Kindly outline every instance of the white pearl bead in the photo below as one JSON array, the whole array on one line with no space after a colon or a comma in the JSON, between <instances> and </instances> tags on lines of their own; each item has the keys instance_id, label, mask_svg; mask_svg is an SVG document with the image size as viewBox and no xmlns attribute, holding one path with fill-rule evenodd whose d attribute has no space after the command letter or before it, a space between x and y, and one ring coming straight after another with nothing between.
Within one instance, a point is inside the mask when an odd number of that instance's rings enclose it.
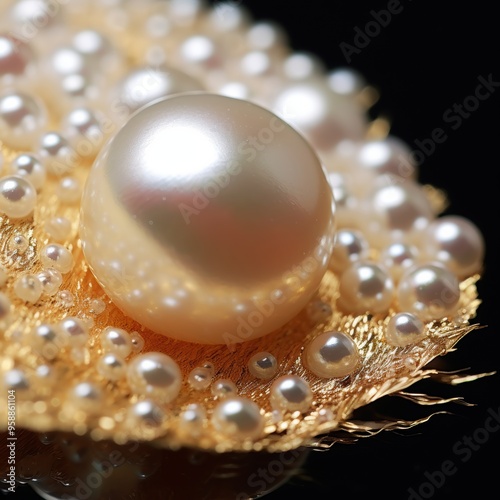
<instances>
[{"instance_id":1,"label":"white pearl bead","mask_svg":"<svg viewBox=\"0 0 500 500\"><path fill-rule=\"evenodd\" d=\"M202 367L196 367L188 374L188 382L190 386L194 389L199 391L207 389L210 385L212 380L212 373L209 369Z\"/></svg>"},{"instance_id":2,"label":"white pearl bead","mask_svg":"<svg viewBox=\"0 0 500 500\"><path fill-rule=\"evenodd\" d=\"M143 337L136 331L131 331L130 336L132 346L132 350L134 353L138 353L142 351L145 345L145 341Z\"/></svg>"},{"instance_id":3,"label":"white pearl bead","mask_svg":"<svg viewBox=\"0 0 500 500\"><path fill-rule=\"evenodd\" d=\"M11 218L16 219L26 217L32 213L36 205L37 199L36 189L30 181L23 177L17 176L8 176L0 178L0 212Z\"/></svg>"},{"instance_id":4,"label":"white pearl bead","mask_svg":"<svg viewBox=\"0 0 500 500\"><path fill-rule=\"evenodd\" d=\"M46 170L44 166L41 162L35 155L23 153L24 154L19 155L13 159L10 165L10 174L23 177L30 181L34 188L38 191L43 187L46 179Z\"/></svg>"},{"instance_id":5,"label":"white pearl bead","mask_svg":"<svg viewBox=\"0 0 500 500\"><path fill-rule=\"evenodd\" d=\"M127 422L133 427L139 426L145 428L153 429L161 426L166 419L166 415L162 408L153 401L147 399L137 402L130 407L127 413Z\"/></svg>"},{"instance_id":6,"label":"white pearl bead","mask_svg":"<svg viewBox=\"0 0 500 500\"><path fill-rule=\"evenodd\" d=\"M62 290L56 293L57 302L64 308L69 308L73 306L75 302L75 299L73 294L68 290Z\"/></svg>"},{"instance_id":7,"label":"white pearl bead","mask_svg":"<svg viewBox=\"0 0 500 500\"><path fill-rule=\"evenodd\" d=\"M42 102L37 98L21 92L10 91L0 95L0 136L5 144L15 149L26 150L31 150L37 142L47 122L46 110Z\"/></svg>"},{"instance_id":8,"label":"white pearl bead","mask_svg":"<svg viewBox=\"0 0 500 500\"><path fill-rule=\"evenodd\" d=\"M67 343L71 346L80 348L85 346L90 338L89 329L84 321L76 317L69 316L60 321L59 325L58 325Z\"/></svg>"},{"instance_id":9,"label":"white pearl bead","mask_svg":"<svg viewBox=\"0 0 500 500\"><path fill-rule=\"evenodd\" d=\"M293 412L298 411L303 413L308 411L313 401L313 395L309 385L303 378L295 375L284 375L274 381L270 389L270 402L273 409L277 410Z\"/></svg>"},{"instance_id":10,"label":"white pearl bead","mask_svg":"<svg viewBox=\"0 0 500 500\"><path fill-rule=\"evenodd\" d=\"M76 177L70 176L66 176L61 179L57 187L56 193L58 197L60 202L68 204L74 204L80 201L82 189L80 181Z\"/></svg>"},{"instance_id":11,"label":"white pearl bead","mask_svg":"<svg viewBox=\"0 0 500 500\"><path fill-rule=\"evenodd\" d=\"M100 314L104 312L106 308L106 305L104 301L100 299L94 298L96 299L91 299L89 303L89 311L93 314L99 315Z\"/></svg>"},{"instance_id":12,"label":"white pearl bead","mask_svg":"<svg viewBox=\"0 0 500 500\"><path fill-rule=\"evenodd\" d=\"M282 50L282 48L285 44L286 40L286 36L281 26L276 25L270 22L263 21L257 22L250 26L246 35L246 40L250 48L257 50L264 50L268 51L277 50Z\"/></svg>"},{"instance_id":13,"label":"white pearl bead","mask_svg":"<svg viewBox=\"0 0 500 500\"><path fill-rule=\"evenodd\" d=\"M339 287L339 295L338 303L341 308L350 313L357 314L369 313L373 314L386 312L389 308L394 298L394 285L392 280L387 271L378 264L366 261L359 261L354 264L343 272L340 278Z\"/></svg>"},{"instance_id":14,"label":"white pearl bead","mask_svg":"<svg viewBox=\"0 0 500 500\"><path fill-rule=\"evenodd\" d=\"M419 252L416 246L400 242L396 242L382 249L380 259L382 264L389 272L395 283L398 283L403 273L411 267L416 264L419 257Z\"/></svg>"},{"instance_id":15,"label":"white pearl bead","mask_svg":"<svg viewBox=\"0 0 500 500\"><path fill-rule=\"evenodd\" d=\"M180 420L179 422L181 430L191 435L197 436L202 429L206 418L206 413L204 409L201 405L197 404L191 404L187 406L187 407L180 415Z\"/></svg>"},{"instance_id":16,"label":"white pearl bead","mask_svg":"<svg viewBox=\"0 0 500 500\"><path fill-rule=\"evenodd\" d=\"M330 88L335 92L342 95L351 96L356 96L361 92L366 85L366 82L360 73L350 68L337 68L329 73L327 80Z\"/></svg>"},{"instance_id":17,"label":"white pearl bead","mask_svg":"<svg viewBox=\"0 0 500 500\"><path fill-rule=\"evenodd\" d=\"M424 232L422 247L427 257L431 260L438 260L448 267L459 279L463 279L481 270L485 251L485 243L482 235L476 226L470 221L463 217L450 215L441 217L431 222Z\"/></svg>"},{"instance_id":18,"label":"white pearl bead","mask_svg":"<svg viewBox=\"0 0 500 500\"><path fill-rule=\"evenodd\" d=\"M53 268L64 274L70 272L74 265L74 261L72 253L62 245L57 243L51 243L42 248L40 255L40 259L43 266L47 268Z\"/></svg>"},{"instance_id":19,"label":"white pearl bead","mask_svg":"<svg viewBox=\"0 0 500 500\"><path fill-rule=\"evenodd\" d=\"M141 67L134 70L123 78L117 85L113 92L112 101L112 109L119 116L121 120L125 120L134 112L158 99L166 97L173 94L192 91L198 91L203 90L203 85L191 76L173 68L163 67L160 69L154 69L150 67Z\"/></svg>"},{"instance_id":20,"label":"white pearl bead","mask_svg":"<svg viewBox=\"0 0 500 500\"><path fill-rule=\"evenodd\" d=\"M184 41L181 45L179 51L179 56L181 64L195 72L197 74L201 74L202 69L204 71L217 68L221 63L221 58L215 43L211 38L203 35L194 35Z\"/></svg>"},{"instance_id":21,"label":"white pearl bead","mask_svg":"<svg viewBox=\"0 0 500 500\"><path fill-rule=\"evenodd\" d=\"M344 271L353 263L367 258L370 250L368 243L360 231L352 229L340 229L336 235L331 258L329 265L330 269L337 273L341 273Z\"/></svg>"},{"instance_id":22,"label":"white pearl bead","mask_svg":"<svg viewBox=\"0 0 500 500\"><path fill-rule=\"evenodd\" d=\"M58 291L62 283L63 279L62 274L56 269L52 268L48 268L43 270L37 274L37 276L42 285L43 293L46 295L51 296L55 295Z\"/></svg>"},{"instance_id":23,"label":"white pearl bead","mask_svg":"<svg viewBox=\"0 0 500 500\"><path fill-rule=\"evenodd\" d=\"M136 321L158 333L191 342L218 344L240 342L264 335L285 324L303 308L319 285L327 267L335 229L332 193L319 160L302 136L269 111L249 102L208 93L186 93L166 98L138 111L102 150L90 173L83 193L80 232L85 257L96 278L116 305ZM110 238L120 243L110 246Z\"/></svg>"},{"instance_id":24,"label":"white pearl bead","mask_svg":"<svg viewBox=\"0 0 500 500\"><path fill-rule=\"evenodd\" d=\"M147 395L162 403L168 403L174 400L179 394L182 382L182 375L179 367L173 359L165 354L158 352L149 352L135 357L129 364L127 371L127 378L130 388L135 392L142 395Z\"/></svg>"},{"instance_id":25,"label":"white pearl bead","mask_svg":"<svg viewBox=\"0 0 500 500\"><path fill-rule=\"evenodd\" d=\"M399 305L399 310L409 312L414 314L424 321L437 320L450 315L454 313L460 298L460 291L458 279L453 273L441 265L431 264L425 264L412 268L403 275L397 289L397 297Z\"/></svg>"},{"instance_id":26,"label":"white pearl bead","mask_svg":"<svg viewBox=\"0 0 500 500\"><path fill-rule=\"evenodd\" d=\"M211 419L213 426L220 432L226 435L240 439L249 438L255 439L262 435L264 425L264 421L257 404L247 398L237 397L231 397L220 402L214 409Z\"/></svg>"},{"instance_id":27,"label":"white pearl bead","mask_svg":"<svg viewBox=\"0 0 500 500\"><path fill-rule=\"evenodd\" d=\"M78 159L76 152L71 148L67 140L60 133L54 132L48 132L40 138L40 146L38 150L39 157L44 164L48 172L58 176L66 174L72 171L76 166Z\"/></svg>"},{"instance_id":28,"label":"white pearl bead","mask_svg":"<svg viewBox=\"0 0 500 500\"><path fill-rule=\"evenodd\" d=\"M402 347L419 342L421 340L426 336L425 326L423 322L416 316L414 314L402 312L396 314L390 318L385 333L385 339L390 345Z\"/></svg>"},{"instance_id":29,"label":"white pearl bead","mask_svg":"<svg viewBox=\"0 0 500 500\"><path fill-rule=\"evenodd\" d=\"M112 381L116 381L120 379L125 376L126 370L126 362L120 355L116 353L110 352L102 355L99 359L97 365L97 369L100 374L105 378Z\"/></svg>"},{"instance_id":30,"label":"white pearl bead","mask_svg":"<svg viewBox=\"0 0 500 500\"><path fill-rule=\"evenodd\" d=\"M47 360L51 360L57 357L62 347L65 343L60 329L54 325L46 324L41 324L31 330L29 335L30 343L33 349Z\"/></svg>"},{"instance_id":31,"label":"white pearl bead","mask_svg":"<svg viewBox=\"0 0 500 500\"><path fill-rule=\"evenodd\" d=\"M35 303L37 302L41 295L43 290L42 285L35 274L24 274L17 278L14 284L14 292L17 297L26 302Z\"/></svg>"},{"instance_id":32,"label":"white pearl bead","mask_svg":"<svg viewBox=\"0 0 500 500\"><path fill-rule=\"evenodd\" d=\"M269 379L273 378L276 374L278 370L278 363L275 357L271 353L267 352L258 352L251 357L248 362L248 368L251 374L255 377L259 379Z\"/></svg>"},{"instance_id":33,"label":"white pearl bead","mask_svg":"<svg viewBox=\"0 0 500 500\"><path fill-rule=\"evenodd\" d=\"M70 145L79 154L85 157L94 155L103 143L105 138L105 134L103 130L103 125L95 112L87 107L79 107L69 112L63 120L63 129Z\"/></svg>"},{"instance_id":34,"label":"white pearl bead","mask_svg":"<svg viewBox=\"0 0 500 500\"><path fill-rule=\"evenodd\" d=\"M118 353L125 359L132 351L132 341L128 332L120 328L114 327L107 327L100 333L100 340L103 350Z\"/></svg>"},{"instance_id":35,"label":"white pearl bead","mask_svg":"<svg viewBox=\"0 0 500 500\"><path fill-rule=\"evenodd\" d=\"M272 108L277 114L304 134L314 147L322 151L328 150L344 139L360 140L365 134L367 125L364 113L360 107L352 100L334 93L323 81L319 80L311 82L292 84L284 89L275 99Z\"/></svg>"},{"instance_id":36,"label":"white pearl bead","mask_svg":"<svg viewBox=\"0 0 500 500\"><path fill-rule=\"evenodd\" d=\"M283 66L283 70L285 77L291 80L305 80L312 77L321 75L324 71L324 67L322 63L319 59L312 55L307 53L293 53L285 59Z\"/></svg>"},{"instance_id":37,"label":"white pearl bead","mask_svg":"<svg viewBox=\"0 0 500 500\"><path fill-rule=\"evenodd\" d=\"M70 401L79 409L88 412L97 412L101 407L103 398L101 390L98 386L90 382L79 382L70 389L69 394L68 402Z\"/></svg>"},{"instance_id":38,"label":"white pearl bead","mask_svg":"<svg viewBox=\"0 0 500 500\"><path fill-rule=\"evenodd\" d=\"M218 379L212 384L211 391L214 397L221 399L229 397L236 396L238 392L236 385L231 380L225 379Z\"/></svg>"},{"instance_id":39,"label":"white pearl bead","mask_svg":"<svg viewBox=\"0 0 500 500\"><path fill-rule=\"evenodd\" d=\"M360 361L360 357L357 346L351 337L343 332L334 331L320 333L306 348L304 362L305 366L316 375L323 378L344 377L352 373L357 367Z\"/></svg>"},{"instance_id":40,"label":"white pearl bead","mask_svg":"<svg viewBox=\"0 0 500 500\"><path fill-rule=\"evenodd\" d=\"M12 252L16 252L19 254L24 254L29 247L29 239L22 235L23 234L15 233L9 240L8 246L8 250Z\"/></svg>"}]
</instances>

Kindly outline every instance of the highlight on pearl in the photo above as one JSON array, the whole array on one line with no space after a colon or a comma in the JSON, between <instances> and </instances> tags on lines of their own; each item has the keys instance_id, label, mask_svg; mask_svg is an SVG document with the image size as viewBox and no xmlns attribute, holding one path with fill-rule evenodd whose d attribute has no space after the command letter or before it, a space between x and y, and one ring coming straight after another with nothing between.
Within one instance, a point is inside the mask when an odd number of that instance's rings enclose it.
<instances>
[{"instance_id":1,"label":"highlight on pearl","mask_svg":"<svg viewBox=\"0 0 500 500\"><path fill-rule=\"evenodd\" d=\"M342 332L336 331L329 331L319 335L306 347L304 359L304 365L316 375L323 378L344 377L352 373L358 366L361 359L356 344L350 336Z\"/></svg>"},{"instance_id":2,"label":"highlight on pearl","mask_svg":"<svg viewBox=\"0 0 500 500\"><path fill-rule=\"evenodd\" d=\"M260 436L263 430L264 421L260 412L260 408L252 401L246 398L238 397L232 397L224 400L217 404L213 412L211 419L212 423L217 430L225 434L235 436L240 439L249 438L255 439Z\"/></svg>"},{"instance_id":3,"label":"highlight on pearl","mask_svg":"<svg viewBox=\"0 0 500 500\"><path fill-rule=\"evenodd\" d=\"M309 410L313 400L313 394L309 385L302 377L294 375L284 375L275 380L271 386L270 391L270 402L273 409L277 410L293 412L297 411L302 412L306 412Z\"/></svg>"},{"instance_id":4,"label":"highlight on pearl","mask_svg":"<svg viewBox=\"0 0 500 500\"><path fill-rule=\"evenodd\" d=\"M388 343L394 346L403 347L410 344L416 343L425 338L426 332L424 323L416 316L414 314L401 312L396 314L389 319L385 333L385 338Z\"/></svg>"},{"instance_id":5,"label":"highlight on pearl","mask_svg":"<svg viewBox=\"0 0 500 500\"><path fill-rule=\"evenodd\" d=\"M100 153L89 174L82 200L80 233L85 257L95 276L114 303L128 315L155 332L190 342L217 344L247 341L270 333L297 315L318 288L330 258L335 228L333 196L320 161L308 143L289 125L269 111L251 102L203 92L176 94L147 106L132 116Z\"/></svg>"}]
</instances>

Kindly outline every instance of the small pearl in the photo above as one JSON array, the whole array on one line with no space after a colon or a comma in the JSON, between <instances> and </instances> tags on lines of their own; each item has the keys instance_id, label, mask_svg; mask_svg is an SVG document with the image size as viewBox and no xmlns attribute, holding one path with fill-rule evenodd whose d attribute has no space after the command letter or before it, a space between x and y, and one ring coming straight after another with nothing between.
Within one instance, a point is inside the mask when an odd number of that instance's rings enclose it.
<instances>
[{"instance_id":1,"label":"small pearl","mask_svg":"<svg viewBox=\"0 0 500 500\"><path fill-rule=\"evenodd\" d=\"M26 150L31 150L37 142L47 121L46 112L44 105L39 99L24 93L18 92L7 92L0 96L0 136L5 144L15 149Z\"/></svg>"},{"instance_id":2,"label":"small pearl","mask_svg":"<svg viewBox=\"0 0 500 500\"><path fill-rule=\"evenodd\" d=\"M44 166L41 162L35 155L23 153L14 158L10 166L10 174L23 177L29 181L38 192L43 187L46 179L46 170Z\"/></svg>"},{"instance_id":3,"label":"small pearl","mask_svg":"<svg viewBox=\"0 0 500 500\"><path fill-rule=\"evenodd\" d=\"M308 383L301 377L294 375L284 375L274 381L270 389L270 400L272 409L293 412L298 411L303 413L308 411L313 401L313 394Z\"/></svg>"},{"instance_id":4,"label":"small pearl","mask_svg":"<svg viewBox=\"0 0 500 500\"><path fill-rule=\"evenodd\" d=\"M82 189L80 181L76 178L72 176L66 176L61 179L57 187L56 193L61 203L72 204L78 203L80 201Z\"/></svg>"},{"instance_id":5,"label":"small pearl","mask_svg":"<svg viewBox=\"0 0 500 500\"><path fill-rule=\"evenodd\" d=\"M258 438L263 433L264 421L258 405L249 399L240 397L231 397L220 402L214 409L211 420L215 428L220 432L226 435L240 439L249 438Z\"/></svg>"},{"instance_id":6,"label":"small pearl","mask_svg":"<svg viewBox=\"0 0 500 500\"><path fill-rule=\"evenodd\" d=\"M134 353L138 353L142 351L145 345L145 341L143 337L136 331L134 331L130 333L130 337L132 346L132 350Z\"/></svg>"},{"instance_id":7,"label":"small pearl","mask_svg":"<svg viewBox=\"0 0 500 500\"><path fill-rule=\"evenodd\" d=\"M426 335L424 323L417 317L413 314L409 313L398 313L391 317L388 323L385 333L385 339L389 345L403 347L407 345L416 343L423 339Z\"/></svg>"},{"instance_id":8,"label":"small pearl","mask_svg":"<svg viewBox=\"0 0 500 500\"><path fill-rule=\"evenodd\" d=\"M176 93L203 90L203 85L191 76L173 68L169 68L153 69L149 67L135 69L119 82L114 92L112 107L119 114L122 119L127 119L129 115L146 105L156 100Z\"/></svg>"},{"instance_id":9,"label":"small pearl","mask_svg":"<svg viewBox=\"0 0 500 500\"><path fill-rule=\"evenodd\" d=\"M74 299L74 295L68 290L62 290L56 293L57 300L60 305L65 308L69 308L73 306L75 301Z\"/></svg>"},{"instance_id":10,"label":"small pearl","mask_svg":"<svg viewBox=\"0 0 500 500\"><path fill-rule=\"evenodd\" d=\"M182 64L194 71L206 70L213 69L219 66L221 60L214 42L213 40L206 36L200 35L194 35L183 42L180 47L179 54Z\"/></svg>"},{"instance_id":11,"label":"small pearl","mask_svg":"<svg viewBox=\"0 0 500 500\"><path fill-rule=\"evenodd\" d=\"M69 112L63 121L63 127L69 143L76 152L85 157L94 155L104 142L105 136L102 125L95 112L86 107L79 107Z\"/></svg>"},{"instance_id":12,"label":"small pearl","mask_svg":"<svg viewBox=\"0 0 500 500\"><path fill-rule=\"evenodd\" d=\"M269 379L275 376L278 370L278 363L275 357L271 353L265 352L258 352L251 357L248 362L248 368L251 374L255 377L259 379Z\"/></svg>"},{"instance_id":13,"label":"small pearl","mask_svg":"<svg viewBox=\"0 0 500 500\"><path fill-rule=\"evenodd\" d=\"M323 64L313 55L305 53L294 53L287 57L284 62L283 69L286 78L293 80L305 80L312 77L320 75L324 69Z\"/></svg>"},{"instance_id":14,"label":"small pearl","mask_svg":"<svg viewBox=\"0 0 500 500\"><path fill-rule=\"evenodd\" d=\"M60 133L54 132L47 132L41 137L38 155L49 173L58 176L64 175L72 171L75 167L79 156L76 153L71 147L66 139Z\"/></svg>"},{"instance_id":15,"label":"small pearl","mask_svg":"<svg viewBox=\"0 0 500 500\"><path fill-rule=\"evenodd\" d=\"M350 68L339 68L334 70L329 74L327 79L329 87L335 92L342 95L351 96L357 96L367 84L361 74Z\"/></svg>"},{"instance_id":16,"label":"small pearl","mask_svg":"<svg viewBox=\"0 0 500 500\"><path fill-rule=\"evenodd\" d=\"M43 266L47 268L53 268L64 274L68 273L73 268L74 260L71 252L60 244L55 243L51 243L42 248L40 254L40 258Z\"/></svg>"},{"instance_id":17,"label":"small pearl","mask_svg":"<svg viewBox=\"0 0 500 500\"><path fill-rule=\"evenodd\" d=\"M357 166L373 171L376 175L387 174L391 174L406 179L416 180L417 176L417 168L414 161L411 160L411 150L408 145L393 135L381 140L372 140L360 144L356 151L355 159Z\"/></svg>"},{"instance_id":18,"label":"small pearl","mask_svg":"<svg viewBox=\"0 0 500 500\"><path fill-rule=\"evenodd\" d=\"M103 355L98 359L97 368L98 372L106 379L113 381L117 381L126 375L126 363L124 359L118 354L111 352Z\"/></svg>"},{"instance_id":19,"label":"small pearl","mask_svg":"<svg viewBox=\"0 0 500 500\"><path fill-rule=\"evenodd\" d=\"M61 330L56 326L48 324L41 324L31 330L29 335L30 343L33 349L47 360L51 360L57 357L61 348L64 344L64 341Z\"/></svg>"},{"instance_id":20,"label":"small pearl","mask_svg":"<svg viewBox=\"0 0 500 500\"><path fill-rule=\"evenodd\" d=\"M21 276L15 281L14 286L14 292L17 297L26 302L35 303L39 300L43 290L42 285L38 279L37 275L30 274L26 274Z\"/></svg>"},{"instance_id":21,"label":"small pearl","mask_svg":"<svg viewBox=\"0 0 500 500\"><path fill-rule=\"evenodd\" d=\"M196 367L188 374L188 382L191 387L196 390L199 391L207 389L210 385L212 380L212 374L210 370L206 368L202 367Z\"/></svg>"},{"instance_id":22,"label":"small pearl","mask_svg":"<svg viewBox=\"0 0 500 500\"><path fill-rule=\"evenodd\" d=\"M204 408L198 404L191 404L187 406L187 407L180 415L180 426L183 431L192 435L198 435L203 427L206 415Z\"/></svg>"},{"instance_id":23,"label":"small pearl","mask_svg":"<svg viewBox=\"0 0 500 500\"><path fill-rule=\"evenodd\" d=\"M166 416L163 410L154 402L150 400L142 400L132 405L127 414L127 420L129 424L134 427L139 426L153 429L161 426L165 420Z\"/></svg>"},{"instance_id":24,"label":"small pearl","mask_svg":"<svg viewBox=\"0 0 500 500\"><path fill-rule=\"evenodd\" d=\"M332 253L329 265L330 269L337 273L341 273L344 271L353 263L367 258L369 253L370 247L362 232L352 229L339 229L336 234Z\"/></svg>"},{"instance_id":25,"label":"small pearl","mask_svg":"<svg viewBox=\"0 0 500 500\"><path fill-rule=\"evenodd\" d=\"M334 93L326 84L320 81L312 82L298 82L287 87L275 98L272 108L282 118L303 133L315 148L321 151L326 151L345 139L359 140L364 136L367 125L363 110L352 100Z\"/></svg>"},{"instance_id":26,"label":"small pearl","mask_svg":"<svg viewBox=\"0 0 500 500\"><path fill-rule=\"evenodd\" d=\"M360 361L360 357L357 346L351 337L343 332L335 331L321 333L311 342L307 346L304 360L306 367L316 375L323 378L344 377L352 373L357 367Z\"/></svg>"},{"instance_id":27,"label":"small pearl","mask_svg":"<svg viewBox=\"0 0 500 500\"><path fill-rule=\"evenodd\" d=\"M281 48L285 41L285 35L281 27L269 22L257 22L249 27L246 37L248 44L252 49L270 51L274 49L281 49Z\"/></svg>"},{"instance_id":28,"label":"small pearl","mask_svg":"<svg viewBox=\"0 0 500 500\"><path fill-rule=\"evenodd\" d=\"M37 274L37 276L42 285L44 295L52 296L56 294L62 284L63 278L61 273L57 269L49 268L43 270Z\"/></svg>"},{"instance_id":29,"label":"small pearl","mask_svg":"<svg viewBox=\"0 0 500 500\"><path fill-rule=\"evenodd\" d=\"M483 237L478 228L470 221L464 217L448 215L440 217L430 223L424 232L422 248L429 259L440 261L462 280L481 270L485 251L485 245Z\"/></svg>"},{"instance_id":30,"label":"small pearl","mask_svg":"<svg viewBox=\"0 0 500 500\"><path fill-rule=\"evenodd\" d=\"M37 198L36 190L30 181L22 177L16 176L7 176L0 178L0 213L4 213L7 217L15 219L23 218L31 214L36 206Z\"/></svg>"},{"instance_id":31,"label":"small pearl","mask_svg":"<svg viewBox=\"0 0 500 500\"><path fill-rule=\"evenodd\" d=\"M63 318L58 325L66 341L73 347L84 347L87 343L90 338L89 329L84 321L76 317L70 317Z\"/></svg>"},{"instance_id":32,"label":"small pearl","mask_svg":"<svg viewBox=\"0 0 500 500\"><path fill-rule=\"evenodd\" d=\"M339 288L340 296L337 303L345 310L350 313L356 314L373 313L382 313L387 311L391 304L394 296L394 285L392 279L384 268L377 264L365 261L361 261L355 263L340 275Z\"/></svg>"},{"instance_id":33,"label":"small pearl","mask_svg":"<svg viewBox=\"0 0 500 500\"><path fill-rule=\"evenodd\" d=\"M102 394L100 388L94 384L89 382L81 382L72 387L69 392L69 401L73 402L79 409L91 412L97 412L102 406Z\"/></svg>"},{"instance_id":34,"label":"small pearl","mask_svg":"<svg viewBox=\"0 0 500 500\"><path fill-rule=\"evenodd\" d=\"M22 392L23 391L27 391L30 387L29 382L23 370L19 369L10 369L3 373L2 380L4 388L8 390L14 390Z\"/></svg>"},{"instance_id":35,"label":"small pearl","mask_svg":"<svg viewBox=\"0 0 500 500\"><path fill-rule=\"evenodd\" d=\"M246 54L241 58L240 65L240 70L243 76L248 77L253 77L260 76L264 75L268 73L272 67L272 63L270 58L267 53L260 51L253 51Z\"/></svg>"},{"instance_id":36,"label":"small pearl","mask_svg":"<svg viewBox=\"0 0 500 500\"><path fill-rule=\"evenodd\" d=\"M14 234L9 240L8 249L12 252L16 252L19 254L24 254L29 247L29 239L24 236L25 235L19 234Z\"/></svg>"},{"instance_id":37,"label":"small pearl","mask_svg":"<svg viewBox=\"0 0 500 500\"><path fill-rule=\"evenodd\" d=\"M132 341L128 332L123 329L115 327L106 327L100 334L100 340L103 350L116 353L120 355L124 358L128 357L132 351Z\"/></svg>"},{"instance_id":38,"label":"small pearl","mask_svg":"<svg viewBox=\"0 0 500 500\"><path fill-rule=\"evenodd\" d=\"M211 391L214 397L221 399L236 396L238 392L236 385L231 380L225 379L217 379L212 385Z\"/></svg>"},{"instance_id":39,"label":"small pearl","mask_svg":"<svg viewBox=\"0 0 500 500\"><path fill-rule=\"evenodd\" d=\"M460 298L460 289L457 277L450 271L441 265L433 264L426 264L412 268L403 275L397 289L397 297L399 305L399 310L415 314L423 321L438 320L455 312Z\"/></svg>"},{"instance_id":40,"label":"small pearl","mask_svg":"<svg viewBox=\"0 0 500 500\"><path fill-rule=\"evenodd\" d=\"M162 353L156 352L149 352L135 357L130 363L127 369L127 378L130 388L136 393L150 396L162 403L168 403L174 400L179 394L182 382L182 375L179 367L175 361L170 357Z\"/></svg>"},{"instance_id":41,"label":"small pearl","mask_svg":"<svg viewBox=\"0 0 500 500\"><path fill-rule=\"evenodd\" d=\"M46 233L53 238L56 242L64 242L68 240L71 234L72 227L72 223L68 218L60 216L56 216L49 219L45 222L44 228Z\"/></svg>"},{"instance_id":42,"label":"small pearl","mask_svg":"<svg viewBox=\"0 0 500 500\"><path fill-rule=\"evenodd\" d=\"M382 264L389 272L395 283L398 283L403 273L411 267L416 264L419 254L418 249L414 246L406 243L396 242L382 249L380 259Z\"/></svg>"},{"instance_id":43,"label":"small pearl","mask_svg":"<svg viewBox=\"0 0 500 500\"><path fill-rule=\"evenodd\" d=\"M106 305L104 301L100 299L92 299L89 305L89 309L90 313L98 315L104 312L106 308Z\"/></svg>"}]
</instances>

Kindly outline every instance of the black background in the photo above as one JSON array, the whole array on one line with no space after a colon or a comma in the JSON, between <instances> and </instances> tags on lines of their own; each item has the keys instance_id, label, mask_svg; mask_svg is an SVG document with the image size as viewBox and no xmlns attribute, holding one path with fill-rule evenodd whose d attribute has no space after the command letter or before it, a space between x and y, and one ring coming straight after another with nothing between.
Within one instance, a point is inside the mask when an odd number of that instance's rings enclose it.
<instances>
[{"instance_id":1,"label":"black background","mask_svg":"<svg viewBox=\"0 0 500 500\"><path fill-rule=\"evenodd\" d=\"M494 178L498 169L498 107L500 88L495 92L453 132L443 118L445 111L474 93L480 75L500 81L496 16L491 6L485 2L443 4L401 0L403 8L379 34L348 63L339 46L343 42L353 45L356 26L362 30L373 18L370 12L387 8L388 2L335 2L311 0L298 2L261 0L240 2L256 20L272 20L282 25L288 33L290 44L295 50L311 52L321 58L329 69L348 66L360 72L382 95L372 111L374 116L384 115L390 118L392 125L391 133L415 147L415 141L430 138L433 128L446 128L449 137L420 166L420 181L444 189L451 203L447 212L468 217L482 230L486 243L486 258L483 276L477 285L482 302L475 322L486 327L470 334L458 344L458 350L442 359L444 369L470 368L471 374L500 370L496 286L498 275L498 183ZM326 452L312 452L300 473L280 488L266 496L270 500L311 497L362 499L366 498L407 499L425 483L429 483L428 475L440 470L445 460L453 460L457 472L445 478L443 486L425 486L419 498L452 499L473 495L477 498L499 498L500 432L490 432L487 441L471 453L470 461L464 462L453 452L455 444L484 426L490 410L498 411L500 406L499 376L495 375L456 388L424 382L410 390L446 396L462 396L475 406L444 405L451 414L435 416L427 423L408 431L383 433L351 445L335 445ZM389 398L376 409L405 419L434 412L434 407L418 408L401 400Z\"/></svg>"}]
</instances>

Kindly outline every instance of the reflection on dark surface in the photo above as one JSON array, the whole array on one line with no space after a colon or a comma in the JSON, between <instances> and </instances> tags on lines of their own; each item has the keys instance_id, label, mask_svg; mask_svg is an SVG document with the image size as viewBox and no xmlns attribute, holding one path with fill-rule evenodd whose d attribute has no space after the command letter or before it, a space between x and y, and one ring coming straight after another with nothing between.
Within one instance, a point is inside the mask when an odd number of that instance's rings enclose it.
<instances>
[{"instance_id":1,"label":"reflection on dark surface","mask_svg":"<svg viewBox=\"0 0 500 500\"><path fill-rule=\"evenodd\" d=\"M48 499L110 500L131 499L215 499L219 500L232 499L241 500L260 497L278 488L299 471L308 453L305 448L277 454L259 453L238 453L218 454L186 449L175 451L158 449L146 444L132 443L121 445L108 441L95 442L89 438L63 433L39 434L17 430L15 465L15 489L18 494L23 484L27 484L43 498ZM0 453L0 489L8 493L13 484L10 480L14 475L9 475L8 450L4 445ZM0 437L0 442L7 443L5 432Z\"/></svg>"}]
</instances>

